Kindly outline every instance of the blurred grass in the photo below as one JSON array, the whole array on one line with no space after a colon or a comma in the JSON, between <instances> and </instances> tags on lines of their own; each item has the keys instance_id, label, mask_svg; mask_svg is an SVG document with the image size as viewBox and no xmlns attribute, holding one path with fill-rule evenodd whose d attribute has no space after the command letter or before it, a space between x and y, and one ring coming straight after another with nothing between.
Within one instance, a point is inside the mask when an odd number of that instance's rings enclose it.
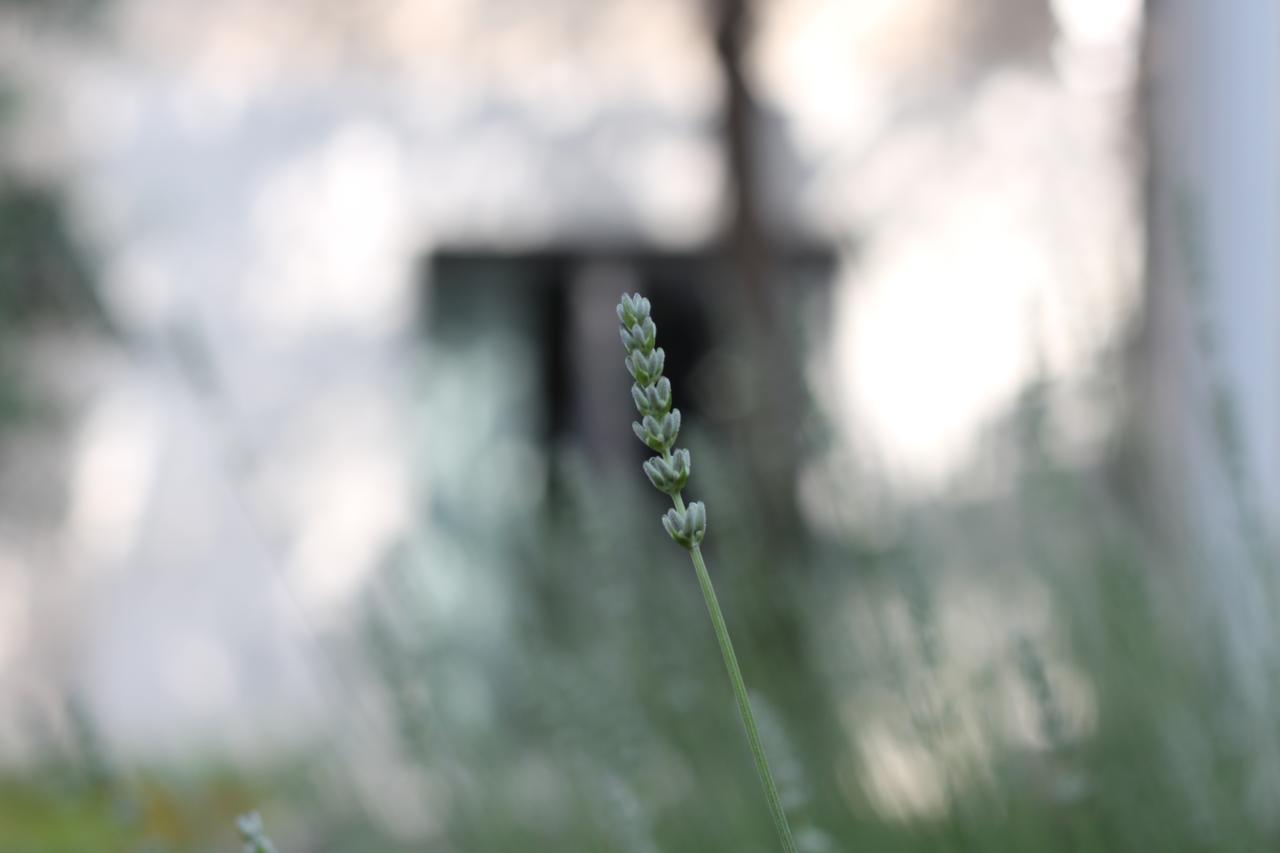
<instances>
[{"instance_id":1,"label":"blurred grass","mask_svg":"<svg viewBox=\"0 0 1280 853\"><path fill-rule=\"evenodd\" d=\"M710 446L699 446L701 496L714 508L712 553L728 616L739 639L781 788L803 849L813 851L1262 851L1276 846L1251 741L1215 637L1223 629L1197 613L1192 587L1092 475L1055 464L1045 453L1027 452L1010 493L915 510L897 524L903 534L876 547L830 535L813 535L800 545L760 542L749 492ZM431 816L422 841L397 837L363 807L286 793L294 821L275 834L282 849L439 850L768 851L772 835L693 578L657 528L658 506L624 477L612 481L571 458L561 461L559 500L494 530L465 513L441 514L431 532L391 560L370 601L365 634L396 732L401 808ZM38 849L75 849L77 828L111 838L112 809L88 795L63 816ZM155 850L194 849L207 823L195 822L189 836L171 828L151 834ZM468 576L458 590L436 586L450 559ZM13 794L19 813L53 813ZM278 796L288 787L255 785Z\"/></svg>"},{"instance_id":2,"label":"blurred grass","mask_svg":"<svg viewBox=\"0 0 1280 853\"><path fill-rule=\"evenodd\" d=\"M21 774L0 777L0 849L7 851L110 851L230 849L236 835L228 822L259 795L243 777L229 768L181 768L165 770L133 769L95 778L87 774L84 767L60 762L25 768Z\"/></svg>"},{"instance_id":3,"label":"blurred grass","mask_svg":"<svg viewBox=\"0 0 1280 853\"><path fill-rule=\"evenodd\" d=\"M756 508L728 465L703 464L697 494L715 509L708 538L711 564L734 570L717 578L759 704L801 845L807 850L1263 850L1275 845L1275 828L1249 804L1257 778L1235 717L1212 624L1187 625L1198 611L1176 561L1161 553L1097 476L1059 464L1031 443L1007 494L911 511L899 539L877 549L827 536L784 545L759 540ZM693 579L656 530L657 508L625 483L601 484L598 474L569 464L560 474L565 500L549 517L495 531L457 527L438 534L508 587L499 604L512 618L489 634L441 630L423 575L435 549L403 556L389 574L372 635L402 726L406 752L450 791L449 850L561 849L647 851L769 850L771 829L738 733ZM714 447L698 447L699 460L716 459ZM893 745L877 756L876 741Z\"/></svg>"},{"instance_id":4,"label":"blurred grass","mask_svg":"<svg viewBox=\"0 0 1280 853\"><path fill-rule=\"evenodd\" d=\"M688 437L699 464L695 495L711 507L707 551L800 848L806 851L1263 851L1280 842L1272 808L1277 792L1264 760L1269 718L1248 714L1221 641L1227 627L1197 605L1189 557L1164 552L1115 493L1110 456L1091 469L1055 458L1042 389L1031 389L974 467L1000 466L1004 485L894 511L875 542L831 523L778 538L731 455L693 424ZM610 472L563 451L535 476L532 456L512 451L503 466L440 491L367 594L361 636L372 684L367 696L337 696L339 718L370 707L385 727L354 726L304 754L280 757L279 770L233 769L214 760L160 768L115 767L88 738L62 759L0 779L0 851L233 850L235 814L261 807L280 850L441 851L576 850L633 853L773 850L773 833L692 572L657 524L663 506L635 470ZM468 424L463 460L508 445L514 421L499 407ZM837 473L824 501L849 501ZM513 480L542 481L545 489L518 496Z\"/></svg>"},{"instance_id":5,"label":"blurred grass","mask_svg":"<svg viewBox=\"0 0 1280 853\"><path fill-rule=\"evenodd\" d=\"M698 496L715 509L708 541L724 599L800 845L808 851L1244 851L1273 849L1278 835L1258 801L1260 779L1211 623L1194 616L1191 588L1095 477L1028 450L1009 493L912 510L893 525L902 532L874 547L829 531L796 543L760 542L751 498L731 466L703 439ZM0 850L235 850L232 816L262 806L281 850L398 850L768 851L774 839L692 575L656 525L660 507L633 477L610 477L567 455L557 464L557 500L510 516L498 530L472 512L444 512L391 560L370 594L363 633L379 687L372 699L392 720L395 789L371 793L394 803L381 812L352 780L346 750L333 744L296 758L295 770L274 775L173 767L144 772L79 760L0 782Z\"/></svg>"}]
</instances>

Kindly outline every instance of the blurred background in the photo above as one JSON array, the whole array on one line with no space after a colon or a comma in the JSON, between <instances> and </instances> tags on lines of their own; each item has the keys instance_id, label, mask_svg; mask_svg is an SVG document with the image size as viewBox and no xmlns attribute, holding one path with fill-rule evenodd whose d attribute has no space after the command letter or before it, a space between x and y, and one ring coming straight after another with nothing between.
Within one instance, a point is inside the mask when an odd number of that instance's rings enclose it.
<instances>
[{"instance_id":1,"label":"blurred background","mask_svg":"<svg viewBox=\"0 0 1280 853\"><path fill-rule=\"evenodd\" d=\"M688 494L709 505L708 557L802 851L1263 851L1280 845L1280 384L1280 8L1269 2L1176 0L0 0L0 851L226 851L238 849L233 816L258 807L281 851L772 851L776 844L691 567L658 524L664 501L644 480L613 307L623 290L649 295L695 466Z\"/></svg>"}]
</instances>

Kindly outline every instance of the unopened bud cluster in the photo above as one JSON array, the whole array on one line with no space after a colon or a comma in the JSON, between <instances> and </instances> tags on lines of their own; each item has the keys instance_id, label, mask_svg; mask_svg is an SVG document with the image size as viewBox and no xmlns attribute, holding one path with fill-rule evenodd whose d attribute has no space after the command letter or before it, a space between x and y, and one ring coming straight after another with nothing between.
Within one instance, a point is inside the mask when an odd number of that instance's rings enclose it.
<instances>
[{"instance_id":1,"label":"unopened bud cluster","mask_svg":"<svg viewBox=\"0 0 1280 853\"><path fill-rule=\"evenodd\" d=\"M672 408L672 392L670 382L662 373L665 363L665 353L656 343L656 327L650 315L651 307L649 300L639 295L624 294L617 308L622 344L627 353L625 364L634 381L631 394L641 419L633 424L633 430L644 444L660 455L651 458L644 463L644 471L656 489L675 498L678 507L669 510L663 520L664 527L675 541L689 550L701 542L705 533L706 519L705 508L701 502L694 502L682 510L679 495L690 477L691 465L688 450L673 448L681 426L680 411Z\"/></svg>"},{"instance_id":2,"label":"unopened bud cluster","mask_svg":"<svg viewBox=\"0 0 1280 853\"><path fill-rule=\"evenodd\" d=\"M668 510L662 519L663 526L671 537L679 544L687 549L691 549L702 541L705 533L706 515L704 503L695 500L683 511L673 508Z\"/></svg>"},{"instance_id":3,"label":"unopened bud cluster","mask_svg":"<svg viewBox=\"0 0 1280 853\"><path fill-rule=\"evenodd\" d=\"M244 853L276 853L276 849L266 834L262 819L256 811L240 816L237 820L237 826L244 844Z\"/></svg>"}]
</instances>

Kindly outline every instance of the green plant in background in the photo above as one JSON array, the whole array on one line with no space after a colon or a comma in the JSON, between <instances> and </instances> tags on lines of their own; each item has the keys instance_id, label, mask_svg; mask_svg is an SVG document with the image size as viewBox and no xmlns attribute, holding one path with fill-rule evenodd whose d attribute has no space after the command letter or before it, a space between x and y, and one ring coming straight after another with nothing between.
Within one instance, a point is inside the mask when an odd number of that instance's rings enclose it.
<instances>
[{"instance_id":1,"label":"green plant in background","mask_svg":"<svg viewBox=\"0 0 1280 853\"><path fill-rule=\"evenodd\" d=\"M672 538L689 552L732 686L740 715L780 841L786 853L795 853L796 847L760 737L741 671L725 621L700 548L706 530L706 512L703 503L695 501L686 506L681 493L692 471L688 450L672 448L680 431L681 418L679 410L673 408L670 382L663 374L665 352L656 345L656 326L650 315L650 300L640 295L623 294L617 308L622 343L627 352L625 364L633 379L632 396L642 419L632 424L637 437L660 456L651 457L643 466L646 475L658 490L670 496L674 505L662 518L663 526Z\"/></svg>"}]
</instances>

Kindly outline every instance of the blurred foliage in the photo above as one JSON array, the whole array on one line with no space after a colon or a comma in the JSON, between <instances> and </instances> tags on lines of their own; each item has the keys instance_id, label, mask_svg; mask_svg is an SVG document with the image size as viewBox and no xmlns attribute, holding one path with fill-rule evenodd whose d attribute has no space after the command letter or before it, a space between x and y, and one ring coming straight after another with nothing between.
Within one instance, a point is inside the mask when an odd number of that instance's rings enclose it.
<instances>
[{"instance_id":1,"label":"blurred foliage","mask_svg":"<svg viewBox=\"0 0 1280 853\"><path fill-rule=\"evenodd\" d=\"M91 323L102 327L104 316L93 289L92 276L82 247L71 232L64 204L52 188L6 181L0 172L0 427L21 417L31 406L31 398L15 360L20 346L32 332L50 324Z\"/></svg>"},{"instance_id":2,"label":"blurred foliage","mask_svg":"<svg viewBox=\"0 0 1280 853\"><path fill-rule=\"evenodd\" d=\"M993 431L990 451L1006 469L1008 489L900 512L874 546L840 526L816 527L783 566L762 532L762 509L721 447L689 425L699 495L711 509L707 549L798 841L805 851L1240 851L1272 849L1280 839L1256 759L1263 731L1241 709L1239 687L1225 676L1222 625L1203 615L1179 560L1158 550L1096 474L1054 458L1044 388L1031 388L1010 420ZM0 785L0 850L233 850L234 814L262 807L281 850L440 851L570 850L663 853L772 850L773 834L691 570L657 524L662 505L636 470L609 472L561 452L554 473L536 471L538 457L510 453L513 412L500 406L472 418L458 444L464 480L434 497L413 537L390 559L369 598L363 629L379 688L347 696L352 719L390 720L392 730L352 725L348 744L320 745L288 772L243 776L217 771L116 771L84 747L59 770L34 772ZM353 762L369 758L385 764L378 787L357 782ZM468 443L503 457L491 471ZM549 501L535 486L548 479L559 486Z\"/></svg>"},{"instance_id":3,"label":"blurred foliage","mask_svg":"<svg viewBox=\"0 0 1280 853\"><path fill-rule=\"evenodd\" d=\"M0 334L17 333L31 324L51 317L68 318L97 313L91 275L82 247L71 232L64 201L49 187L0 180L0 325Z\"/></svg>"},{"instance_id":4,"label":"blurred foliage","mask_svg":"<svg viewBox=\"0 0 1280 853\"><path fill-rule=\"evenodd\" d=\"M83 243L75 233L59 186L29 177L5 160L0 148L0 426L19 417L28 405L19 368L15 365L16 348L32 330L48 323L83 323L88 320L101 324L105 317L94 291L92 269ZM33 26L83 26L101 5L97 0L72 2L29 2L25 0L1 0L0 14L16 15ZM0 77L0 147L4 143L8 127L20 117L23 93Z\"/></svg>"},{"instance_id":5,"label":"blurred foliage","mask_svg":"<svg viewBox=\"0 0 1280 853\"><path fill-rule=\"evenodd\" d=\"M1272 849L1280 840L1266 765L1270 718L1253 715L1226 662L1226 626L1198 606L1188 561L1147 537L1106 477L1055 452L1050 388L1034 384L991 438L966 479L1001 483L884 515L874 540L829 519L784 548L771 539L765 508L725 446L690 423L687 437L697 463L692 493L709 505L708 555L798 842L805 851L1240 851ZM234 850L234 815L260 806L281 850L442 851L570 850L663 853L772 850L774 837L692 572L657 523L664 505L635 466L611 472L568 451L545 454L536 443L528 354L517 338L480 332L431 357L438 373L422 404L447 452L424 455L433 489L414 533L391 559L370 591L362 627L376 688L349 691L342 712L363 723L280 771L225 771L217 761L147 771L113 767L84 727L70 756L0 781L0 850ZM820 497L825 518L853 519L856 488L835 469ZM56 214L28 203L13 231L48 240ZM376 786L358 778L357 761L379 766ZM42 253L31 249L22 269L40 269ZM470 391L508 389L476 399Z\"/></svg>"},{"instance_id":6,"label":"blurred foliage","mask_svg":"<svg viewBox=\"0 0 1280 853\"><path fill-rule=\"evenodd\" d=\"M743 474L713 438L688 426L698 495L709 506L708 554L800 848L807 851L1240 851L1272 849L1280 839L1259 761L1266 723L1244 714L1241 690L1225 673L1222 626L1196 606L1186 565L1145 536L1102 475L1056 457L1048 390L1034 385L992 437L971 478L998 464L1006 486L885 517L875 544L839 525L814 526L802 544L781 557ZM234 850L232 815L263 807L280 850L389 851L589 850L634 853L772 850L774 839L693 575L657 523L663 505L635 469L610 472L563 451L541 472L539 456L517 450L526 401L517 375L512 396L460 423L455 456L436 456L435 491L416 532L389 561L370 592L362 628L377 686L347 695L348 742L320 745L288 772L261 774L91 772L93 750L81 749L70 784L40 772L0 789L0 850ZM494 383L520 353L477 339L463 384ZM834 517L850 516L838 476L825 498ZM426 408L435 415L459 401L439 387ZM382 767L372 788L353 767L364 760Z\"/></svg>"},{"instance_id":7,"label":"blurred foliage","mask_svg":"<svg viewBox=\"0 0 1280 853\"><path fill-rule=\"evenodd\" d=\"M0 778L0 850L40 853L79 853L83 851L152 851L175 850L211 851L230 849L235 835L230 821L260 796L241 774L220 762L194 762L182 768L126 768L113 762L88 720L73 704L69 709L69 738L50 739L38 764L12 769ZM300 790L298 771L287 768L261 773L257 783L278 790Z\"/></svg>"},{"instance_id":8,"label":"blurred foliage","mask_svg":"<svg viewBox=\"0 0 1280 853\"><path fill-rule=\"evenodd\" d=\"M712 510L707 556L722 592L801 844L805 850L1261 850L1277 843L1276 828L1250 804L1257 784L1232 700L1210 623L1193 630L1168 615L1197 613L1188 584L1092 475L1059 463L1043 447L1043 412L1034 399L1005 430L1003 456L1020 458L1011 494L907 512L895 541L873 549L833 534L818 535L781 571L760 535L759 508L710 441L697 446L699 494ZM368 630L400 725L403 753L449 802L445 850L546 849L648 851L769 850L773 839L692 575L656 525L659 506L624 481L602 483L600 474L570 460L559 478L570 487L551 511L493 525L474 513L445 514L435 542L403 553L389 570ZM950 590L982 589L1017 622L1022 593L1049 601L1043 629L983 630L987 612L970 614L973 630L991 645L976 662L967 637L946 626L969 605L945 599ZM443 555L467 555L470 626L451 625L448 599L466 592L433 588ZM863 737L888 730L900 753L877 757ZM896 781L902 808L876 790L875 776ZM909 802L915 772L927 796L924 808ZM1021 697L1025 720L1009 714L1009 695Z\"/></svg>"},{"instance_id":9,"label":"blurred foliage","mask_svg":"<svg viewBox=\"0 0 1280 853\"><path fill-rule=\"evenodd\" d=\"M233 816L253 800L249 787L226 771L209 773L194 780L175 779L172 773L136 774L130 780L94 783L83 779L70 767L44 766L30 769L23 777L0 779L0 849L54 853L89 851L197 850L234 850Z\"/></svg>"}]
</instances>

